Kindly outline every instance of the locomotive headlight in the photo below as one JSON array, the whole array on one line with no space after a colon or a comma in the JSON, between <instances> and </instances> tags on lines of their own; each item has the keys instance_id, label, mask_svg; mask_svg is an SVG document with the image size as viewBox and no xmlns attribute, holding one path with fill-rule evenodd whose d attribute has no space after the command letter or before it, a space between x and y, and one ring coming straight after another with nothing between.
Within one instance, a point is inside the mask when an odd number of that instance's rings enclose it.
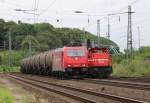
<instances>
[{"instance_id":1,"label":"locomotive headlight","mask_svg":"<svg viewBox=\"0 0 150 103\"><path fill-rule=\"evenodd\" d=\"M86 65L87 64L83 64L81 65L85 67Z\"/></svg>"},{"instance_id":2,"label":"locomotive headlight","mask_svg":"<svg viewBox=\"0 0 150 103\"><path fill-rule=\"evenodd\" d=\"M70 63L68 66L69 67L71 67Z\"/></svg>"}]
</instances>

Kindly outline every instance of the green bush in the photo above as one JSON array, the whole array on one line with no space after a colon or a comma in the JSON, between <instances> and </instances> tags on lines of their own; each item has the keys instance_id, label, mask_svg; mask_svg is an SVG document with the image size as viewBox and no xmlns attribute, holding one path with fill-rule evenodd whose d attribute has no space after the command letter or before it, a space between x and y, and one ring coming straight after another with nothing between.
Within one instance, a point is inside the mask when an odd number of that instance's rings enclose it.
<instances>
[{"instance_id":1,"label":"green bush","mask_svg":"<svg viewBox=\"0 0 150 103\"><path fill-rule=\"evenodd\" d=\"M113 75L122 76L150 76L150 60L145 60L146 57L150 57L150 47L144 47L140 48L138 51L134 51L133 55L134 53L133 59L129 60L128 61L125 57L125 54L122 54L118 56L113 56L113 70L114 68L113 72L114 71Z\"/></svg>"},{"instance_id":2,"label":"green bush","mask_svg":"<svg viewBox=\"0 0 150 103\"><path fill-rule=\"evenodd\" d=\"M20 60L26 57L27 57L27 55L26 51L12 51L12 66L19 66L20 64ZM7 51L0 51L1 63L3 65L10 65L8 64L9 56L9 52Z\"/></svg>"}]
</instances>

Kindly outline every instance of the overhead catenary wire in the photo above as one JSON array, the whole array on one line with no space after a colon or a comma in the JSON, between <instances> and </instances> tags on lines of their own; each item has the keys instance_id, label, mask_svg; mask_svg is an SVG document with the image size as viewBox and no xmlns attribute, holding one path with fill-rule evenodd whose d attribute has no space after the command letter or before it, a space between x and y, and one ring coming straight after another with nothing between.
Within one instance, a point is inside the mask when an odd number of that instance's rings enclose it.
<instances>
[{"instance_id":1,"label":"overhead catenary wire","mask_svg":"<svg viewBox=\"0 0 150 103\"><path fill-rule=\"evenodd\" d=\"M137 2L139 0L135 0L131 5ZM122 13L117 13L120 14L124 14L126 12ZM115 14L111 14L109 15L113 15Z\"/></svg>"},{"instance_id":2,"label":"overhead catenary wire","mask_svg":"<svg viewBox=\"0 0 150 103\"><path fill-rule=\"evenodd\" d=\"M56 2L56 0L53 0L48 7L45 8L40 14L39 16L45 13L45 12L47 12L47 11L50 7L53 6L53 5ZM92 24L95 24L95 22L91 24L89 24L85 26L85 28L92 25ZM64 15L77 15L77 14L64 14ZM85 15L86 16L91 14L83 14L83 16ZM100 16L100 15L91 15L91 16ZM135 4L135 1L138 1L136 0L134 1ZM58 11L57 14L59 14ZM78 14L78 15L80 15ZM133 3L132 3L133 4Z\"/></svg>"},{"instance_id":3,"label":"overhead catenary wire","mask_svg":"<svg viewBox=\"0 0 150 103\"><path fill-rule=\"evenodd\" d=\"M150 18L146 18L148 19L144 19L140 21L134 21L132 25L135 26L140 25L138 24L149 23L150 23L150 22L149 22ZM128 27L127 26L127 24L126 24L124 25L123 25L120 27L121 26L117 27L113 27L110 29L114 30L118 30L117 31L121 29L122 28ZM111 25L116 25L114 24L113 24Z\"/></svg>"},{"instance_id":4,"label":"overhead catenary wire","mask_svg":"<svg viewBox=\"0 0 150 103\"><path fill-rule=\"evenodd\" d=\"M39 13L39 16L43 15L46 11L47 13L47 10L53 6L57 0L53 0L41 13Z\"/></svg>"},{"instance_id":5,"label":"overhead catenary wire","mask_svg":"<svg viewBox=\"0 0 150 103\"><path fill-rule=\"evenodd\" d=\"M36 14L35 16L37 9L38 11L38 0L34 0L34 5L33 3L34 7L33 5L34 14L33 12L34 20L34 24L36 21Z\"/></svg>"},{"instance_id":6,"label":"overhead catenary wire","mask_svg":"<svg viewBox=\"0 0 150 103\"><path fill-rule=\"evenodd\" d=\"M131 5L131 6L135 4L139 1L141 0L134 0L134 1L126 5L122 8L121 8L114 12L115 13L116 12L120 12L128 8L129 5Z\"/></svg>"},{"instance_id":7,"label":"overhead catenary wire","mask_svg":"<svg viewBox=\"0 0 150 103\"><path fill-rule=\"evenodd\" d=\"M131 3L134 4L135 4L135 1L137 2L139 0L134 0L134 2ZM91 25L93 24L88 24L86 27L90 26ZM54 2L50 3L53 4L53 3ZM48 5L47 9L49 7ZM92 23L95 24L95 23L96 22ZM70 15L69 13L68 15ZM86 13L85 15L87 15ZM55 1L56 0L54 0L54 1ZM45 8L45 10L46 10L46 9ZM74 15L74 14L73 13L73 15ZM75 13L75 15L76 15L76 14Z\"/></svg>"},{"instance_id":8,"label":"overhead catenary wire","mask_svg":"<svg viewBox=\"0 0 150 103\"><path fill-rule=\"evenodd\" d=\"M26 6L16 3L5 0L2 2L0 2L0 3L11 6L12 7L17 7L15 6L19 7L17 6L21 7L25 7Z\"/></svg>"},{"instance_id":9,"label":"overhead catenary wire","mask_svg":"<svg viewBox=\"0 0 150 103\"><path fill-rule=\"evenodd\" d=\"M107 13L107 14L105 14L105 16L103 17L102 18L107 18L108 15L112 15L118 13L118 14L124 14L124 13L121 13L122 10L124 10L128 8L128 5L133 5L136 4L139 0L134 0L133 2L130 3L130 4L128 4L122 8L111 13ZM96 22L91 24L91 25L86 25L86 26L84 26L84 28L87 28L88 26L91 26L92 24L95 24ZM101 19L101 18L100 18Z\"/></svg>"}]
</instances>

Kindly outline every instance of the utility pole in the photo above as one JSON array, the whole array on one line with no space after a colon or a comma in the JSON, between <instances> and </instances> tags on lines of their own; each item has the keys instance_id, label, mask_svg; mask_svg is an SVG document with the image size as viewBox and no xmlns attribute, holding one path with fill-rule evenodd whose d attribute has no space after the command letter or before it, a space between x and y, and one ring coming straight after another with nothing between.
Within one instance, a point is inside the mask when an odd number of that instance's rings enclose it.
<instances>
[{"instance_id":1,"label":"utility pole","mask_svg":"<svg viewBox=\"0 0 150 103\"><path fill-rule=\"evenodd\" d=\"M132 6L128 6L128 23L127 36L127 58L132 58L133 46L132 33L132 13L133 13L135 12L132 12L131 7Z\"/></svg>"},{"instance_id":2,"label":"utility pole","mask_svg":"<svg viewBox=\"0 0 150 103\"><path fill-rule=\"evenodd\" d=\"M86 36L85 29L85 27L83 27L83 35Z\"/></svg>"},{"instance_id":3,"label":"utility pole","mask_svg":"<svg viewBox=\"0 0 150 103\"><path fill-rule=\"evenodd\" d=\"M36 15L38 16L40 14L36 14L37 7L37 0L35 0L34 3L34 9L24 10L26 9L15 9L13 10L17 11L29 14L33 14L34 18L34 25L36 21ZM30 33L27 34L28 38L29 42L28 40L29 50L29 56L33 55L32 54L32 43L31 38L29 34ZM32 12L31 13L31 11L32 11ZM28 28L27 27L27 29L28 29Z\"/></svg>"},{"instance_id":4,"label":"utility pole","mask_svg":"<svg viewBox=\"0 0 150 103\"><path fill-rule=\"evenodd\" d=\"M12 64L12 41L11 36L11 32L9 30L9 65L11 68Z\"/></svg>"},{"instance_id":5,"label":"utility pole","mask_svg":"<svg viewBox=\"0 0 150 103\"><path fill-rule=\"evenodd\" d=\"M85 28L83 26L83 30L82 28L83 32L83 34L82 38L81 38L84 45L86 46L87 45L86 42L87 44L86 35Z\"/></svg>"},{"instance_id":6,"label":"utility pole","mask_svg":"<svg viewBox=\"0 0 150 103\"><path fill-rule=\"evenodd\" d=\"M110 39L110 25L109 14L108 16L108 33L107 38Z\"/></svg>"},{"instance_id":7,"label":"utility pole","mask_svg":"<svg viewBox=\"0 0 150 103\"><path fill-rule=\"evenodd\" d=\"M29 56L33 55L32 54L31 51L32 53L32 45L31 38L28 34L29 38L28 36L29 40Z\"/></svg>"},{"instance_id":8,"label":"utility pole","mask_svg":"<svg viewBox=\"0 0 150 103\"><path fill-rule=\"evenodd\" d=\"M29 42L28 41L29 45L29 56L33 55L32 54L32 45L31 36L28 32L28 36ZM37 4L37 0L34 0L34 6L33 13L34 11L33 16L34 20L33 21L35 25L36 19L36 13L37 7L36 9Z\"/></svg>"},{"instance_id":9,"label":"utility pole","mask_svg":"<svg viewBox=\"0 0 150 103\"><path fill-rule=\"evenodd\" d=\"M100 46L100 20L97 20L97 38L98 36L97 41L98 39L97 43L98 41L98 46Z\"/></svg>"},{"instance_id":10,"label":"utility pole","mask_svg":"<svg viewBox=\"0 0 150 103\"><path fill-rule=\"evenodd\" d=\"M4 44L3 49L6 50L6 41L4 39Z\"/></svg>"},{"instance_id":11,"label":"utility pole","mask_svg":"<svg viewBox=\"0 0 150 103\"><path fill-rule=\"evenodd\" d=\"M138 31L138 38L139 48L140 50L141 44L141 38L140 31L140 27L139 26L137 27Z\"/></svg>"},{"instance_id":12,"label":"utility pole","mask_svg":"<svg viewBox=\"0 0 150 103\"><path fill-rule=\"evenodd\" d=\"M34 13L33 12L34 20L34 24L36 21L36 12L38 9L38 1L36 0L34 0L34 11L33 9Z\"/></svg>"}]
</instances>

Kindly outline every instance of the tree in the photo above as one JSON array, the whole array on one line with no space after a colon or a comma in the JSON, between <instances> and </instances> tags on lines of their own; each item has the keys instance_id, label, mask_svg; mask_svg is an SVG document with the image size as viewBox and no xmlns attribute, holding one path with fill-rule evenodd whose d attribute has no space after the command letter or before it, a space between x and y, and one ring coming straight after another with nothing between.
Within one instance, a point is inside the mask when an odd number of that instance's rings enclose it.
<instances>
[{"instance_id":1,"label":"tree","mask_svg":"<svg viewBox=\"0 0 150 103\"><path fill-rule=\"evenodd\" d=\"M24 23L20 21L17 22L19 23L16 23L12 21L5 22L3 19L0 19L0 43L3 43L4 40L7 40L8 43L8 34L11 33L12 39L12 49L17 50L18 50L21 48L27 48L27 44L28 42L26 41L28 37L32 37L30 38L34 40L32 41L38 41L34 44L39 43L38 47L39 48L35 47L36 50L40 51L57 48L62 47L71 43L81 43L85 42L85 40L89 39L92 41L97 41L97 36L94 35L89 32L80 30L75 28L72 29L68 28L56 28L51 25L52 24L46 23L40 23L32 24ZM117 44L112 41L105 38L99 38L102 45L112 45L118 47Z\"/></svg>"},{"instance_id":2,"label":"tree","mask_svg":"<svg viewBox=\"0 0 150 103\"><path fill-rule=\"evenodd\" d=\"M18 25L14 25L10 28L9 32L10 30L12 37L12 45L13 49L17 49L21 48L21 44L24 38L28 35L35 35L35 33L33 25L24 23L19 23Z\"/></svg>"},{"instance_id":3,"label":"tree","mask_svg":"<svg viewBox=\"0 0 150 103\"><path fill-rule=\"evenodd\" d=\"M38 45L40 45L38 41L35 37L31 35L27 35L22 41L21 45L23 52L25 49L25 51L29 49L29 43L31 40L32 48L33 50L37 50L41 48L39 48L40 46Z\"/></svg>"},{"instance_id":4,"label":"tree","mask_svg":"<svg viewBox=\"0 0 150 103\"><path fill-rule=\"evenodd\" d=\"M0 44L4 42L2 41L4 41L6 37L5 36L5 21L2 19L0 19Z\"/></svg>"},{"instance_id":5,"label":"tree","mask_svg":"<svg viewBox=\"0 0 150 103\"><path fill-rule=\"evenodd\" d=\"M37 38L40 43L40 47L42 51L45 50L51 49L58 48L62 46L61 40L58 38L53 34L49 32L42 32L38 34L37 33Z\"/></svg>"}]
</instances>

